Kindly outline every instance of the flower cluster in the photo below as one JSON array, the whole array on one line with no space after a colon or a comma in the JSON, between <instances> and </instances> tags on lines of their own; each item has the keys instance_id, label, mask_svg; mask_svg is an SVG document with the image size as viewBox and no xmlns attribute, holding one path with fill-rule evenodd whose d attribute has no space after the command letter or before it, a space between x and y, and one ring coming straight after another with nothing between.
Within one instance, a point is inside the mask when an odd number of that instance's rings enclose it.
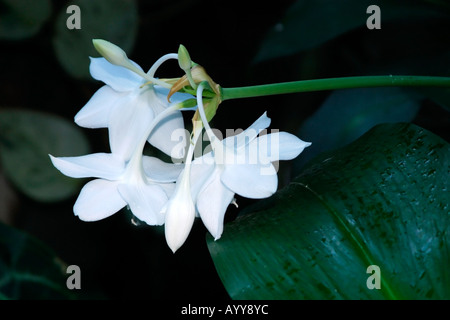
<instances>
[{"instance_id":1,"label":"flower cluster","mask_svg":"<svg viewBox=\"0 0 450 320\"><path fill-rule=\"evenodd\" d=\"M174 252L182 246L189 234L196 217L200 217L208 230L216 240L221 237L225 213L229 204L235 202L235 195L256 199L270 197L277 189L277 175L273 161L294 159L310 144L285 131L262 135L262 131L269 127L270 120L265 113L246 130L236 135L220 140L208 124L220 103L220 90L202 68L192 63L183 46L178 54L165 54L146 72L115 45L102 40L94 40L94 45L103 58L91 58L90 71L92 77L105 83L75 116L75 122L80 126L88 128L108 128L111 153L97 153L74 157L50 157L53 165L65 175L75 178L94 178L83 187L74 205L74 213L83 221L94 221L106 218L128 206L135 217L149 225L164 225L167 244ZM176 79L159 79L154 76L160 65L170 59L176 59L186 75ZM180 149L178 140L171 139L172 133L185 128L182 111L195 111L190 141ZM157 158L144 155L144 148L147 143L175 159L184 159L175 163L167 163ZM210 141L210 151L194 158L194 151L204 129ZM209 98L204 97L204 90L209 90Z\"/></svg>"}]
</instances>

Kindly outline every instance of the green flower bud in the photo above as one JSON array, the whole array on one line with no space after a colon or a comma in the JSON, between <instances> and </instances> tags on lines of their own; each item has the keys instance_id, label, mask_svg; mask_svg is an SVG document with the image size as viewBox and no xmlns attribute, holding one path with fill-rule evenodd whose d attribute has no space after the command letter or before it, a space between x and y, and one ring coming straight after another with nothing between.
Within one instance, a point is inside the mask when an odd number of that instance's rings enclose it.
<instances>
[{"instance_id":1,"label":"green flower bud","mask_svg":"<svg viewBox=\"0 0 450 320\"><path fill-rule=\"evenodd\" d=\"M191 68L192 62L189 54L186 48L181 44L180 44L178 52L178 60L180 68L185 71L185 72Z\"/></svg>"},{"instance_id":2,"label":"green flower bud","mask_svg":"<svg viewBox=\"0 0 450 320\"><path fill-rule=\"evenodd\" d=\"M95 48L102 56L112 64L122 66L127 65L129 60L125 52L121 48L110 42L100 39L93 39L92 41Z\"/></svg>"},{"instance_id":3,"label":"green flower bud","mask_svg":"<svg viewBox=\"0 0 450 320\"><path fill-rule=\"evenodd\" d=\"M147 78L147 76L143 71L138 68L130 61L125 52L121 48L114 44L105 40L99 39L93 39L92 41L95 48L106 60L115 65L124 67L132 71L145 78Z\"/></svg>"}]
</instances>

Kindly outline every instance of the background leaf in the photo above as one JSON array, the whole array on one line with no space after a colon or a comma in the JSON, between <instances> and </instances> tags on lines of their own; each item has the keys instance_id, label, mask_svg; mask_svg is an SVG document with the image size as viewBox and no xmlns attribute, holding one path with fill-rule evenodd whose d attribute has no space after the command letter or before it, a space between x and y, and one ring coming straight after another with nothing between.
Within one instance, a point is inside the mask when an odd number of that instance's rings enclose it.
<instances>
[{"instance_id":1,"label":"background leaf","mask_svg":"<svg viewBox=\"0 0 450 320\"><path fill-rule=\"evenodd\" d=\"M85 181L78 179L71 179L62 175L59 171L54 168L49 158L48 153L57 156L75 156L89 153L88 142L82 133L73 123L54 115L34 111L3 109L0 113L0 159L4 172L17 188L31 198L41 201L58 201L73 195L79 191L80 185Z\"/></svg>"},{"instance_id":2,"label":"background leaf","mask_svg":"<svg viewBox=\"0 0 450 320\"><path fill-rule=\"evenodd\" d=\"M252 207L234 221L226 225L223 237L217 241L208 236L208 246L219 274L230 296L235 299L450 299L450 239L448 235L450 216L449 198L450 146L441 138L412 124L384 124L376 127L345 148L319 156L310 163L296 180L276 195ZM366 283L368 276L366 270L369 265L378 265L381 270L381 290L367 288Z\"/></svg>"},{"instance_id":3,"label":"background leaf","mask_svg":"<svg viewBox=\"0 0 450 320\"><path fill-rule=\"evenodd\" d=\"M52 251L39 241L24 233L0 223L0 299L62 299L75 298L75 294L66 288L66 282L68 275L66 272L66 267L55 255Z\"/></svg>"},{"instance_id":4,"label":"background leaf","mask_svg":"<svg viewBox=\"0 0 450 320\"><path fill-rule=\"evenodd\" d=\"M107 40L121 47L125 52L130 53L135 41L138 23L137 8L136 4L134 0L80 0L68 3L76 5L80 8L81 16L81 29L68 29L66 23L70 15L66 13L66 6L60 13L56 21L56 33L53 40L53 44L58 60L66 71L72 76L78 78L90 79L89 68L89 56L99 56L92 43L92 39L99 38Z\"/></svg>"},{"instance_id":5,"label":"background leaf","mask_svg":"<svg viewBox=\"0 0 450 320\"><path fill-rule=\"evenodd\" d=\"M374 126L381 123L404 122L411 122L417 114L421 105L421 99L417 94L413 94L396 87L390 88L367 88L344 90L339 90L332 92L316 112L301 125L298 136L305 141L314 141L306 153L293 161L297 171L312 158L323 152L339 148L355 140Z\"/></svg>"},{"instance_id":6,"label":"background leaf","mask_svg":"<svg viewBox=\"0 0 450 320\"><path fill-rule=\"evenodd\" d=\"M330 0L319 0L313 1L297 0L287 11L283 19L271 29L262 44L259 52L255 59L258 62L270 59L283 57L316 47L351 30L361 26L365 26L367 20L370 15L366 13L367 7L371 5L378 5L381 10L381 18L382 24L395 20L418 19L420 20L442 18L447 15L435 6L428 5L422 1L409 1L407 6L401 2L393 0L342 0L338 1Z\"/></svg>"},{"instance_id":7,"label":"background leaf","mask_svg":"<svg viewBox=\"0 0 450 320\"><path fill-rule=\"evenodd\" d=\"M0 13L0 39L17 40L23 39L35 35L51 15L52 8L50 0L1 0L0 5L2 5L6 8L5 12Z\"/></svg>"},{"instance_id":8,"label":"background leaf","mask_svg":"<svg viewBox=\"0 0 450 320\"><path fill-rule=\"evenodd\" d=\"M450 89L434 88L423 88L419 90L416 90L423 94L424 94L424 96L432 100L438 104L440 106L448 111L450 111Z\"/></svg>"}]
</instances>

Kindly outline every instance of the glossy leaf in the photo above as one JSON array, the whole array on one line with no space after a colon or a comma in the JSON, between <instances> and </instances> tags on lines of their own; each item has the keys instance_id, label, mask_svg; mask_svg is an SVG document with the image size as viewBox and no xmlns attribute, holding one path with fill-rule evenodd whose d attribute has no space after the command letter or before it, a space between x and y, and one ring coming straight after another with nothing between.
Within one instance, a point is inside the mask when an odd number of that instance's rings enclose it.
<instances>
[{"instance_id":1,"label":"glossy leaf","mask_svg":"<svg viewBox=\"0 0 450 320\"><path fill-rule=\"evenodd\" d=\"M450 145L438 136L412 124L383 124L376 127L348 146L315 158L295 181L272 197L258 203L225 227L222 238L215 241L208 235L208 246L218 272L230 296L235 299L450 299L450 240L448 233L450 222L449 185L450 163ZM372 265L380 266L380 289L369 289L367 282L372 275L366 269Z\"/></svg>"},{"instance_id":2,"label":"glossy leaf","mask_svg":"<svg viewBox=\"0 0 450 320\"><path fill-rule=\"evenodd\" d=\"M42 243L27 234L13 228L0 223L0 299L68 299L75 298L75 294L67 288L66 282L69 275L66 272L66 266L56 257L54 252L48 248Z\"/></svg>"},{"instance_id":3,"label":"glossy leaf","mask_svg":"<svg viewBox=\"0 0 450 320\"><path fill-rule=\"evenodd\" d=\"M372 13L367 14L367 8L371 5L377 5L381 10L381 20L383 24L391 21L398 20L425 18L432 19L446 17L439 6L430 5L420 1L408 1L408 3L389 0L342 0L338 1L332 0L319 0L313 1L297 0L287 11L281 22L275 25L265 38L255 59L258 62L290 55L316 47L349 31L366 25L366 21Z\"/></svg>"},{"instance_id":4,"label":"glossy leaf","mask_svg":"<svg viewBox=\"0 0 450 320\"><path fill-rule=\"evenodd\" d=\"M80 10L80 29L69 29L66 21L70 18L71 14L66 13L66 6L60 13L56 22L56 34L53 40L54 47L59 61L65 70L73 77L90 79L89 68L90 56L97 57L99 56L92 43L92 39L103 39L111 42L119 46L126 52L130 52L134 44L137 33L138 19L137 6L134 0L79 0L68 3L68 5L77 5Z\"/></svg>"},{"instance_id":5,"label":"glossy leaf","mask_svg":"<svg viewBox=\"0 0 450 320\"><path fill-rule=\"evenodd\" d=\"M72 123L55 115L32 111L8 109L3 109L0 113L0 162L5 174L17 188L28 196L38 201L58 201L73 195L79 191L80 185L83 181L66 177L53 167L48 155L61 156L73 156L89 153L88 143L81 130Z\"/></svg>"}]
</instances>

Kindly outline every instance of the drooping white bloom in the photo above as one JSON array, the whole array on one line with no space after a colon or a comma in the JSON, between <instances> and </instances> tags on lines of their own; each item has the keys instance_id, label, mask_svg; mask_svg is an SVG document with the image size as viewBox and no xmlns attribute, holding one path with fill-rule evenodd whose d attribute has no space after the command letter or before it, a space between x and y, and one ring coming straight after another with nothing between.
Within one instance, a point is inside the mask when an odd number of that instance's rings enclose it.
<instances>
[{"instance_id":1,"label":"drooping white bloom","mask_svg":"<svg viewBox=\"0 0 450 320\"><path fill-rule=\"evenodd\" d=\"M191 170L192 193L196 203L196 207L204 224L216 240L220 238L223 230L223 222L226 209L233 200L235 194L248 198L259 199L269 197L277 190L278 181L276 169L271 162L281 160L289 160L298 156L310 143L301 140L292 134L281 132L259 136L260 132L270 126L270 120L265 113L246 130L235 136L220 141L215 137L206 121L201 98L203 89L200 84L197 95L198 107L211 141L212 151L194 160Z\"/></svg>"},{"instance_id":2,"label":"drooping white bloom","mask_svg":"<svg viewBox=\"0 0 450 320\"><path fill-rule=\"evenodd\" d=\"M152 67L147 74L143 72L139 65L130 60L129 62L140 72L134 72L127 68L112 64L104 58L91 58L90 69L92 77L105 83L92 97L82 109L75 115L75 122L82 127L93 128L99 128L108 127L110 145L112 153L120 153L128 160L131 156L135 143L146 130L148 124L160 113L171 106L192 97L191 95L180 93L174 94L171 98L171 103L167 102L168 88L148 83L150 78L155 82L154 74L160 65L166 60L176 58L177 54L169 54L160 58ZM177 142L170 139L171 134L177 129L184 128L183 118L179 110L162 120L149 136L148 140L151 144L167 154L175 158L183 158L182 150L177 154L171 154ZM157 82L164 85L162 81Z\"/></svg>"},{"instance_id":3,"label":"drooping white bloom","mask_svg":"<svg viewBox=\"0 0 450 320\"><path fill-rule=\"evenodd\" d=\"M165 207L162 208L161 214L165 216L165 236L167 244L174 253L184 244L193 226L196 215L196 211L194 203L192 199L190 187L189 175L182 175L182 179L177 182L175 191Z\"/></svg>"},{"instance_id":4,"label":"drooping white bloom","mask_svg":"<svg viewBox=\"0 0 450 320\"><path fill-rule=\"evenodd\" d=\"M76 178L95 178L83 187L74 206L74 214L86 221L96 221L107 217L128 206L136 217L150 225L162 225L165 221L165 217L161 210L175 190L175 182L184 166L165 163L156 158L143 156L143 150L147 141L173 157L183 157L184 150L179 148L179 141L171 141L171 136L174 131L185 128L180 109L189 110L183 102L193 97L187 94L177 93L173 95L171 104L167 100L169 84L154 78L154 73L163 62L169 59L177 58L177 54L169 54L162 57L151 67L148 73L144 73L138 65L127 58L126 54L119 47L99 39L95 43L106 58L91 58L90 72L93 77L104 82L105 86L99 89L75 117L75 122L81 126L92 128L108 127L111 153L99 153L76 157L55 157L50 155L53 165L65 175ZM177 154L172 154L173 149L181 151Z\"/></svg>"},{"instance_id":5,"label":"drooping white bloom","mask_svg":"<svg viewBox=\"0 0 450 320\"><path fill-rule=\"evenodd\" d=\"M190 171L193 152L196 144L201 134L202 128L196 127L194 131L193 143L189 145L189 149L187 155L185 167L176 184L176 188L172 196L167 203L161 210L161 214L165 215L165 233L166 241L168 245L174 253L183 245L187 238L194 223L196 212L195 206L191 192Z\"/></svg>"},{"instance_id":6,"label":"drooping white bloom","mask_svg":"<svg viewBox=\"0 0 450 320\"><path fill-rule=\"evenodd\" d=\"M98 178L87 183L82 189L74 207L74 212L82 221L93 221L103 219L117 212L127 205L136 217L150 225L162 225L165 217L159 212L175 188L174 182L182 169L183 165L168 164L154 157L142 156L141 152L136 152L128 162L116 154L99 153L76 157L54 157L50 155L53 165L65 175L74 178L84 178L91 177Z\"/></svg>"},{"instance_id":7,"label":"drooping white bloom","mask_svg":"<svg viewBox=\"0 0 450 320\"><path fill-rule=\"evenodd\" d=\"M98 179L89 182L84 186L74 206L74 214L86 221L96 221L107 217L115 213L127 205L136 217L150 225L163 225L164 217L160 212L175 188L175 182L183 167L182 165L170 164L153 157L143 156L143 150L148 136L164 117L177 110L179 106L175 105L161 113L147 126L146 130L138 140L133 142L133 151L130 157L125 153L99 153L76 157L54 157L50 155L53 165L68 177L81 178L93 177Z\"/></svg>"}]
</instances>

